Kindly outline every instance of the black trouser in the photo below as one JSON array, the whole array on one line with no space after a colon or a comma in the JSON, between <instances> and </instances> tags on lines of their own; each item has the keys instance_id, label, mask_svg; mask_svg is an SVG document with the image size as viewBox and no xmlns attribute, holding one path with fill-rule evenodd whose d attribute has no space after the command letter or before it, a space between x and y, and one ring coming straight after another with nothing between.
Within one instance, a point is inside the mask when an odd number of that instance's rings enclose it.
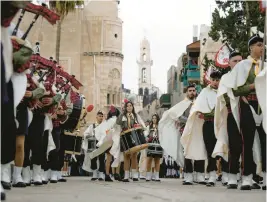
<instances>
[{"instance_id":1,"label":"black trouser","mask_svg":"<svg viewBox=\"0 0 267 202\"><path fill-rule=\"evenodd\" d=\"M185 164L184 168L185 166L184 171L186 173L193 173L193 171L201 173L204 173L205 167L205 160L194 160L194 167L193 169L193 164L191 159L186 159L185 157Z\"/></svg>"},{"instance_id":2,"label":"black trouser","mask_svg":"<svg viewBox=\"0 0 267 202\"><path fill-rule=\"evenodd\" d=\"M229 166L230 168L229 173L234 174L240 173L239 172L239 160L241 153L242 155L243 171L243 175L247 176L253 173L255 169L255 166L253 158L253 152L252 150L254 141L256 126L254 118L249 105L246 103L241 99L240 100L240 121L241 135L235 131L231 132L230 124L231 125L235 124L235 120L232 120L229 124L229 120L228 123L229 143L230 153L230 162ZM228 119L232 117L228 114Z\"/></svg>"},{"instance_id":3,"label":"black trouser","mask_svg":"<svg viewBox=\"0 0 267 202\"><path fill-rule=\"evenodd\" d=\"M227 161L226 161L222 158L221 158L222 172L229 173L229 165Z\"/></svg>"},{"instance_id":4,"label":"black trouser","mask_svg":"<svg viewBox=\"0 0 267 202\"><path fill-rule=\"evenodd\" d=\"M57 171L61 171L62 167L64 166L65 156L65 150L64 135L65 137L64 133L64 130L62 130L60 136L60 147L58 153L59 158L59 162L58 166Z\"/></svg>"},{"instance_id":5,"label":"black trouser","mask_svg":"<svg viewBox=\"0 0 267 202\"><path fill-rule=\"evenodd\" d=\"M9 98L5 100L1 99L1 164L4 164L12 162L15 158L16 142L16 136L17 128L14 115L14 100L13 89L13 85L11 81L8 81L10 82L6 84L6 88L7 92L6 99L7 97Z\"/></svg>"},{"instance_id":6,"label":"black trouser","mask_svg":"<svg viewBox=\"0 0 267 202\"><path fill-rule=\"evenodd\" d=\"M259 137L261 148L260 147L261 151L262 169L263 172L266 172L266 134L263 128L262 124L262 122L260 126L256 126L256 129L259 135ZM249 103L254 109L257 114L261 113L261 109L259 112L258 108L259 106L258 101L249 101ZM258 181L258 176L256 175L256 171L257 167L255 163L253 165L253 177L255 181Z\"/></svg>"},{"instance_id":7,"label":"black trouser","mask_svg":"<svg viewBox=\"0 0 267 202\"><path fill-rule=\"evenodd\" d=\"M235 174L239 173L240 164L239 162L240 156L242 152L242 137L240 133L236 122L232 113L228 113L227 122L227 128L229 139L229 173L231 174Z\"/></svg>"},{"instance_id":8,"label":"black trouser","mask_svg":"<svg viewBox=\"0 0 267 202\"><path fill-rule=\"evenodd\" d=\"M203 137L207 153L208 159L207 173L208 172L217 171L216 159L214 158L212 158L212 154L217 141L216 136L215 138L214 127L214 122L212 121L205 121L203 125Z\"/></svg>"},{"instance_id":9,"label":"black trouser","mask_svg":"<svg viewBox=\"0 0 267 202\"><path fill-rule=\"evenodd\" d=\"M34 112L32 121L29 127L28 134L25 139L25 144L24 149L25 147L25 152L24 167L30 166L30 159L29 161L30 149L32 152L31 163L37 165L41 165L43 160L43 139L44 127L44 123L45 115L39 113L35 113Z\"/></svg>"},{"instance_id":10,"label":"black trouser","mask_svg":"<svg viewBox=\"0 0 267 202\"><path fill-rule=\"evenodd\" d=\"M23 102L20 103L17 107L16 118L19 124L17 132L17 135L22 135L24 136L28 134L28 110L27 103L23 101Z\"/></svg>"},{"instance_id":11,"label":"black trouser","mask_svg":"<svg viewBox=\"0 0 267 202\"><path fill-rule=\"evenodd\" d=\"M60 142L61 128L59 127L54 127L52 131L52 135L53 139L54 142L56 147L55 149L50 151L49 153L48 160L49 158L50 169L53 170L58 170L59 168L59 158Z\"/></svg>"},{"instance_id":12,"label":"black trouser","mask_svg":"<svg viewBox=\"0 0 267 202\"><path fill-rule=\"evenodd\" d=\"M50 169L55 171L59 169L60 162L59 160L60 142L61 128L59 127L54 127L52 131L52 135L56 148L50 151L48 155L48 162L46 157L47 151L47 146L49 138L49 132L47 129L44 133L44 135L43 142L44 144L43 149L44 147L43 154L43 158L44 158L43 162L44 162L43 166L42 166L44 170L46 170Z\"/></svg>"},{"instance_id":13,"label":"black trouser","mask_svg":"<svg viewBox=\"0 0 267 202\"><path fill-rule=\"evenodd\" d=\"M101 172L105 172L105 152L96 157L91 160L91 168L92 170L96 170L97 168L97 159L99 159L99 167L98 171Z\"/></svg>"}]
</instances>

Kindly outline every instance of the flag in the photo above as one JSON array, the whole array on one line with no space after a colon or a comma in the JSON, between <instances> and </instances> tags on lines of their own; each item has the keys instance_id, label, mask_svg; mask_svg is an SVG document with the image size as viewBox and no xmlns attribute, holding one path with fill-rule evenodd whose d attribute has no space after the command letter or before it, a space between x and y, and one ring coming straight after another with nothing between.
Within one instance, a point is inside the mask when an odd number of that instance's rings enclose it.
<instances>
[{"instance_id":1,"label":"flag","mask_svg":"<svg viewBox=\"0 0 267 202\"><path fill-rule=\"evenodd\" d=\"M259 1L260 5L260 8L261 12L265 12L265 11L267 8L267 0L261 0Z\"/></svg>"}]
</instances>

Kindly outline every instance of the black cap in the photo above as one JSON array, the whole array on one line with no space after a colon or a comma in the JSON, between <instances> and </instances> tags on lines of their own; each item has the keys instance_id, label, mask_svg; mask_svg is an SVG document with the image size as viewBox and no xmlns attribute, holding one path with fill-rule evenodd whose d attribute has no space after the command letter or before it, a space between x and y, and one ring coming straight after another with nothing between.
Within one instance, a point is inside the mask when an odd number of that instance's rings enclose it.
<instances>
[{"instance_id":1,"label":"black cap","mask_svg":"<svg viewBox=\"0 0 267 202\"><path fill-rule=\"evenodd\" d=\"M253 37L252 35L248 41L248 46L250 46L258 42L263 42L263 38L260 37L259 34L254 34Z\"/></svg>"},{"instance_id":2,"label":"black cap","mask_svg":"<svg viewBox=\"0 0 267 202\"><path fill-rule=\"evenodd\" d=\"M232 51L229 56L229 60L230 59L233 57L238 56L242 56L241 53L234 51Z\"/></svg>"},{"instance_id":3,"label":"black cap","mask_svg":"<svg viewBox=\"0 0 267 202\"><path fill-rule=\"evenodd\" d=\"M97 115L103 115L103 112L101 110L97 112Z\"/></svg>"},{"instance_id":4,"label":"black cap","mask_svg":"<svg viewBox=\"0 0 267 202\"><path fill-rule=\"evenodd\" d=\"M215 70L211 72L210 77L210 78L217 79L221 79L222 75L222 73L220 71L216 70Z\"/></svg>"}]
</instances>

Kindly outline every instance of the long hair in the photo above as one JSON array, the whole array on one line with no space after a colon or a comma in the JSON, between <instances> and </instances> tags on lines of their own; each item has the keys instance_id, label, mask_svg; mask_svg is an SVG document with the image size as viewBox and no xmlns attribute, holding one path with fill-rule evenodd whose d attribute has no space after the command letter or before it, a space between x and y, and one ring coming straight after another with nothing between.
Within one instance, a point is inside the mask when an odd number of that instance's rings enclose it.
<instances>
[{"instance_id":1,"label":"long hair","mask_svg":"<svg viewBox=\"0 0 267 202\"><path fill-rule=\"evenodd\" d=\"M160 119L158 114L154 114L153 116L152 114L152 118L149 126L151 128L153 128L153 117L155 116L157 120L156 125L158 126L159 121Z\"/></svg>"},{"instance_id":2,"label":"long hair","mask_svg":"<svg viewBox=\"0 0 267 202\"><path fill-rule=\"evenodd\" d=\"M135 121L139 121L137 119L137 115L135 111L134 105L131 101L127 101L124 106L124 108L123 115L127 117L127 104L131 103L133 108L132 113L133 114L135 119L137 120Z\"/></svg>"},{"instance_id":3,"label":"long hair","mask_svg":"<svg viewBox=\"0 0 267 202\"><path fill-rule=\"evenodd\" d=\"M115 109L116 113L115 114L110 111L112 110L109 111L107 115L107 119L105 120L111 119L109 118L113 118L111 117L115 115L117 118L119 116L121 112L116 108Z\"/></svg>"}]
</instances>

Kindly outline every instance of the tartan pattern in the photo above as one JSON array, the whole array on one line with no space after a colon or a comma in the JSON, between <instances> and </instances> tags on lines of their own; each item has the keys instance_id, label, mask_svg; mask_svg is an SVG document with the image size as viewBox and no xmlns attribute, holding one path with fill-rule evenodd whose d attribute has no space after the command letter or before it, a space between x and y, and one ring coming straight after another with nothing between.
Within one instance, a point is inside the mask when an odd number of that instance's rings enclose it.
<instances>
[{"instance_id":1,"label":"tartan pattern","mask_svg":"<svg viewBox=\"0 0 267 202\"><path fill-rule=\"evenodd\" d=\"M75 92L71 89L69 90L71 90L70 94L71 92L70 96L71 102L74 103L80 99L79 93Z\"/></svg>"},{"instance_id":2,"label":"tartan pattern","mask_svg":"<svg viewBox=\"0 0 267 202\"><path fill-rule=\"evenodd\" d=\"M47 69L48 67L52 67L50 68L56 69L56 64L52 61L50 61L50 60L40 56L41 55L32 55L30 59L31 62L37 64L38 64L37 67L37 69Z\"/></svg>"},{"instance_id":3,"label":"tartan pattern","mask_svg":"<svg viewBox=\"0 0 267 202\"><path fill-rule=\"evenodd\" d=\"M32 91L36 89L37 87L37 86L34 82L30 74L26 74L27 78L27 81L30 86L27 87L27 90Z\"/></svg>"},{"instance_id":4,"label":"tartan pattern","mask_svg":"<svg viewBox=\"0 0 267 202\"><path fill-rule=\"evenodd\" d=\"M67 106L65 100L61 100L60 105L62 106L63 110L67 110L68 107Z\"/></svg>"},{"instance_id":5,"label":"tartan pattern","mask_svg":"<svg viewBox=\"0 0 267 202\"><path fill-rule=\"evenodd\" d=\"M246 96L247 100L250 101L257 101L258 100L256 94L248 94L250 95Z\"/></svg>"},{"instance_id":6,"label":"tartan pattern","mask_svg":"<svg viewBox=\"0 0 267 202\"><path fill-rule=\"evenodd\" d=\"M60 16L54 12L50 10L46 7L38 5L32 4L33 3L28 3L24 9L29 12L43 16L49 23L53 25L56 24L57 21L60 20Z\"/></svg>"}]
</instances>

